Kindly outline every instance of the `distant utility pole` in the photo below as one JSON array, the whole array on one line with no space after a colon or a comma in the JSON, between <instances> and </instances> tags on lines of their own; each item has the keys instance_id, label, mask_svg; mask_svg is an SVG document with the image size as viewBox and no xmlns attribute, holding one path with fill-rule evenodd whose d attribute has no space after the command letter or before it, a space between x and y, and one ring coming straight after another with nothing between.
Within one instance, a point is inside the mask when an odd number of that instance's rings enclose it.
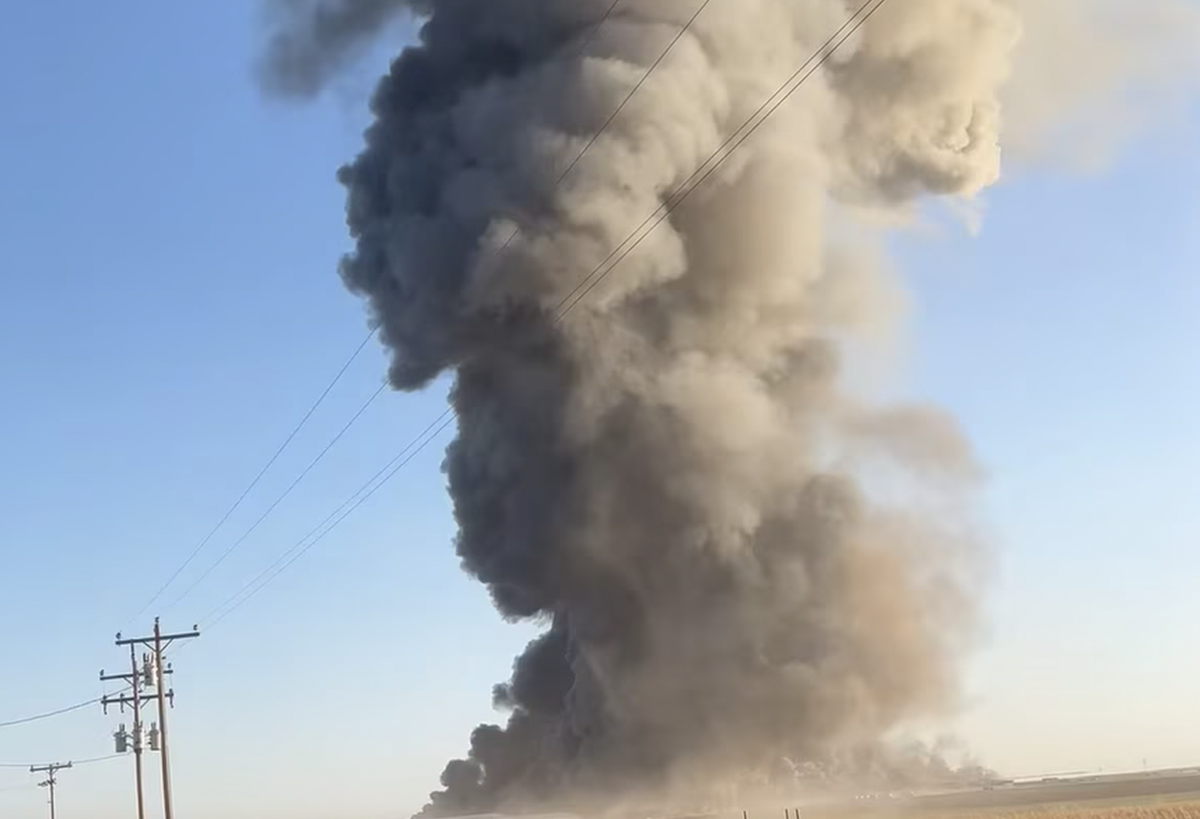
<instances>
[{"instance_id":1,"label":"distant utility pole","mask_svg":"<svg viewBox=\"0 0 1200 819\"><path fill-rule=\"evenodd\" d=\"M132 688L132 695L124 694L102 698L102 704L106 710L108 705L133 706L134 722L132 737L137 781L138 819L144 819L144 812L141 757L145 744L145 732L141 718L142 699L140 690L153 687L158 709L158 724L152 725L149 734L150 750L160 752L164 813L164 819L173 819L173 806L171 794L167 723L167 701L174 707L174 691L165 689L164 676L173 674L173 669L164 665L164 652L173 642L200 637L200 633L196 625L189 633L163 634L157 617L152 636L126 639L117 634L116 646L130 648L131 668L128 674L106 675L101 671L101 680L128 680ZM123 728L115 736L118 753L124 753L130 738ZM149 649L139 670L136 657L137 645Z\"/></svg>"},{"instance_id":2,"label":"distant utility pole","mask_svg":"<svg viewBox=\"0 0 1200 819\"><path fill-rule=\"evenodd\" d=\"M56 790L57 780L56 775L58 771L72 768L72 762L65 763L52 763L47 765L35 766L31 766L30 773L43 773L47 774L47 779L39 784L39 787L46 787L49 791L49 799L50 815L51 819L56 819Z\"/></svg>"}]
</instances>

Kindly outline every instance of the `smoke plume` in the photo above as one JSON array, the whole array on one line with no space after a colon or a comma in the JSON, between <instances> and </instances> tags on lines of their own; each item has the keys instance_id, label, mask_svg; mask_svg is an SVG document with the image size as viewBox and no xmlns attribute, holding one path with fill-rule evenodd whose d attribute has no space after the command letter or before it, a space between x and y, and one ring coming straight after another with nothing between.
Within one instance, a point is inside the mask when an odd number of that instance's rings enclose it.
<instances>
[{"instance_id":1,"label":"smoke plume","mask_svg":"<svg viewBox=\"0 0 1200 819\"><path fill-rule=\"evenodd\" d=\"M701 5L701 0L624 0L598 29L611 0L332 0L283 4L263 65L275 90L313 94L388 21L405 14L423 21L419 43L403 49L374 94L364 150L340 172L355 249L342 262L345 285L366 300L392 356L389 377L396 388L418 389L453 371L458 435L444 464L458 524L461 565L487 587L500 613L511 620L538 620L547 630L516 659L511 679L494 689L508 724L476 729L466 758L448 764L428 811L457 814L522 804L557 804L567 795L638 794L708 786L779 761L827 759L869 745L908 721L944 713L956 703L956 667L975 625L982 552L970 516L979 470L952 419L931 406L877 406L846 387L845 352L893 323L901 301L878 250L879 213L906 213L928 197L970 201L999 179L1002 137L1008 129L1030 136L1049 109L1066 110L1077 90L1067 69L1037 79L1021 68L1025 30L1032 18L1024 0L891 0L723 165L603 278L592 275L850 15L859 2L845 0L713 0L594 144L589 144ZM1060 0L1037 0L1069 25L1084 25L1086 15ZM1022 122L1005 118L1011 96L1036 87ZM596 285L563 316L582 282ZM1026 54L1032 64L1049 65L1047 53ZM1099 57L1080 51L1078 71Z\"/></svg>"}]
</instances>

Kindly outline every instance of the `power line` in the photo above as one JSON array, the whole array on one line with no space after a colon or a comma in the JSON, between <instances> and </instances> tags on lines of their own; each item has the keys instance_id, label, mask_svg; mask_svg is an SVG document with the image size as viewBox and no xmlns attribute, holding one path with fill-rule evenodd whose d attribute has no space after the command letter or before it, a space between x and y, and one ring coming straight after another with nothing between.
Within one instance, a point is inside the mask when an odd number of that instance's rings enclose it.
<instances>
[{"instance_id":1,"label":"power line","mask_svg":"<svg viewBox=\"0 0 1200 819\"><path fill-rule=\"evenodd\" d=\"M683 38L694 26L701 15L714 0L703 0L689 19L683 24L675 35L668 43L654 62L648 66L639 79L631 88L619 104L597 131L573 159L568 166L558 177L555 183L555 189L566 179L595 145L600 138L613 124L635 96L643 87L650 77L654 74ZM431 428L446 420L434 435L420 443L419 447L399 466L402 466L427 446L429 442L449 424L447 417L452 414L452 409L444 412L420 435L394 459L392 463L403 456L406 451L420 440L425 433ZM592 27L591 31L579 49L579 54L583 54L594 40L598 33L615 12L622 0L613 0L597 23ZM315 545L325 534L321 534L316 541L301 549L300 554L290 560L277 572L267 579L263 586L284 570ZM497 252L496 256L507 250L520 231L521 226L517 225ZM348 511L353 511L379 488L378 485ZM392 471L384 481L386 483L399 467ZM193 584L180 599L188 593L197 584ZM247 599L257 593L257 589L251 592ZM344 517L339 519L330 529L334 528ZM224 619L228 612L218 619ZM218 565L223 560L224 556L218 561ZM336 510L330 517L337 515ZM359 494L355 493L351 500ZM389 468L385 465L384 472ZM268 567L268 573L272 567ZM297 548L300 544L292 548ZM244 586L242 591L246 591ZM368 481L368 485L372 482Z\"/></svg>"},{"instance_id":2,"label":"power line","mask_svg":"<svg viewBox=\"0 0 1200 819\"><path fill-rule=\"evenodd\" d=\"M888 0L866 0L828 40L795 72L715 151L680 185L613 251L558 304L558 320L566 315L599 284L701 185L705 182L820 68L885 4ZM647 229L631 246L624 247L643 230Z\"/></svg>"},{"instance_id":3,"label":"power line","mask_svg":"<svg viewBox=\"0 0 1200 819\"><path fill-rule=\"evenodd\" d=\"M771 117L816 71L888 1L868 0L834 35L707 160L558 305L554 323L561 321L668 217ZM279 559L211 614L227 609L211 624L215 626L251 599L333 531L390 480L458 417L452 407L445 411L369 481ZM149 608L192 562L253 489L303 427L375 333L368 336L252 482L173 575L133 619ZM175 602L183 599L237 547L316 465L383 390L382 386L260 519ZM70 713L99 703L99 697L69 707L0 724L0 728L26 724ZM122 757L118 754L79 760L75 765L95 764ZM597 134L563 175L564 179L598 138ZM0 763L0 768L26 768L27 763ZM688 26L711 1L706 0ZM671 42L677 43L687 28ZM619 109L604 127L615 120Z\"/></svg>"},{"instance_id":4,"label":"power line","mask_svg":"<svg viewBox=\"0 0 1200 819\"><path fill-rule=\"evenodd\" d=\"M166 609L171 609L185 598L240 546L307 475L385 388L386 383L349 422L255 523L179 596ZM654 72L712 0L704 0L701 6L610 116L600 129L583 148L557 180L556 187L567 177L624 109L649 77ZM298 427L242 496L158 594L135 617L140 616L182 572L245 497L299 430ZM600 18L591 28L579 47L579 54L583 55L623 0L613 0ZM317 406L360 352L372 335L373 331L358 349L318 401ZM512 241L519 230L519 225L505 243L506 248ZM316 404L300 423L301 427L316 409Z\"/></svg>"},{"instance_id":5,"label":"power line","mask_svg":"<svg viewBox=\"0 0 1200 819\"><path fill-rule=\"evenodd\" d=\"M633 98L691 28L704 10L711 4L712 0L704 0L691 17L680 29L657 58L646 70L602 125L555 180L553 188L555 191L575 168L625 109ZM617 0L608 9L579 50L579 56L582 56L599 31L615 11L621 0ZM521 231L520 224L515 224L512 231L497 251L496 256L506 252Z\"/></svg>"},{"instance_id":6,"label":"power line","mask_svg":"<svg viewBox=\"0 0 1200 819\"><path fill-rule=\"evenodd\" d=\"M105 762L125 757L123 754L111 754L105 756L97 757L75 761L72 764L76 767L80 766Z\"/></svg>"},{"instance_id":7,"label":"power line","mask_svg":"<svg viewBox=\"0 0 1200 819\"><path fill-rule=\"evenodd\" d=\"M63 715L84 709L99 703L101 698L93 698L93 699L60 709L27 717L4 722L0 722L0 729L13 727L28 724ZM13 766L0 765L0 767L11 767Z\"/></svg>"},{"instance_id":8,"label":"power line","mask_svg":"<svg viewBox=\"0 0 1200 819\"><path fill-rule=\"evenodd\" d=\"M372 330L354 352L345 364L273 455L237 499L163 585L139 611L127 621L123 629L127 627L150 608L194 560L218 531L241 504L304 426L375 334L377 330ZM599 32L612 16L623 0L613 0L600 18L592 27L580 45L579 52L581 56L595 39ZM237 543L223 554L208 570L167 608L171 608L184 598L218 566L222 563L250 532L248 532ZM254 530L275 507L308 472L315 462L298 478L284 495L252 526L250 531ZM570 168L563 175L559 182L575 167L599 137L599 132L572 162ZM601 134L628 103L630 98L626 99L601 130ZM344 429L318 458L318 461L345 431ZM515 238L516 230L505 243L506 247ZM677 37L668 49L672 48L679 38ZM712 0L705 0L705 7Z\"/></svg>"},{"instance_id":9,"label":"power line","mask_svg":"<svg viewBox=\"0 0 1200 819\"><path fill-rule=\"evenodd\" d=\"M424 429L419 435L378 471L360 488L263 571L201 620L210 630L253 597L280 574L302 557L384 485L401 469L413 459L455 419L448 409Z\"/></svg>"},{"instance_id":10,"label":"power line","mask_svg":"<svg viewBox=\"0 0 1200 819\"><path fill-rule=\"evenodd\" d=\"M578 50L578 56L583 56L607 21L611 18L617 8L623 0L613 0L613 1L599 20L592 27L588 34L582 42Z\"/></svg>"},{"instance_id":11,"label":"power line","mask_svg":"<svg viewBox=\"0 0 1200 819\"><path fill-rule=\"evenodd\" d=\"M384 382L318 454L246 531L223 552L217 560L213 563L168 606L166 610L174 608L217 569L227 558L249 538L266 519L296 488L321 461L386 389L388 383Z\"/></svg>"},{"instance_id":12,"label":"power line","mask_svg":"<svg viewBox=\"0 0 1200 819\"><path fill-rule=\"evenodd\" d=\"M59 709L22 718L8 721L0 722L0 729L24 725L68 714L101 703L103 696L92 699ZM128 690L128 685L118 693ZM12 767L10 766L0 765L0 767Z\"/></svg>"},{"instance_id":13,"label":"power line","mask_svg":"<svg viewBox=\"0 0 1200 819\"><path fill-rule=\"evenodd\" d=\"M808 59L686 180L558 304L554 324L559 323L700 186L706 182L766 121L872 17L880 10L887 0L867 0L847 20L812 56ZM319 525L288 551L274 566L283 561L272 573L272 566L258 576L262 581L209 625L210 629L246 602L317 544L385 484L458 417L454 407L449 407L388 464ZM218 612L257 582L257 578L208 616ZM305 541L335 517L333 523L305 546ZM338 512L365 491L364 495L338 517ZM375 485L371 486L385 472L385 477ZM435 427L433 434L425 437Z\"/></svg>"},{"instance_id":14,"label":"power line","mask_svg":"<svg viewBox=\"0 0 1200 819\"><path fill-rule=\"evenodd\" d=\"M121 754L112 754L110 755L84 759L71 762L72 767L78 767L84 765L94 764L112 760L125 756ZM38 765L40 763L26 763L0 763L0 768L7 769L22 769L27 770Z\"/></svg>"},{"instance_id":15,"label":"power line","mask_svg":"<svg viewBox=\"0 0 1200 819\"><path fill-rule=\"evenodd\" d=\"M594 145L625 109L633 98L691 28L707 7L711 4L712 0L704 0L691 17L669 43L666 48L632 88L602 126L559 176L556 181L556 187L568 177Z\"/></svg>"},{"instance_id":16,"label":"power line","mask_svg":"<svg viewBox=\"0 0 1200 819\"><path fill-rule=\"evenodd\" d=\"M122 631L144 614L149 609L196 558L217 532L237 509L275 463L331 392L375 335L377 330L373 329L359 345L276 451L234 502L182 563L159 589L122 628Z\"/></svg>"}]
</instances>

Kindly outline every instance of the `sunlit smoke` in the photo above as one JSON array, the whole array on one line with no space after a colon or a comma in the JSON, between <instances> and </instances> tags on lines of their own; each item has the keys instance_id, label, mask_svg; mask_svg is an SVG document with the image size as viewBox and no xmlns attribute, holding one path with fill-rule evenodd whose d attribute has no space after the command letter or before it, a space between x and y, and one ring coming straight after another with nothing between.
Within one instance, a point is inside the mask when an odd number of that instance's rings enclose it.
<instances>
[{"instance_id":1,"label":"sunlit smoke","mask_svg":"<svg viewBox=\"0 0 1200 819\"><path fill-rule=\"evenodd\" d=\"M903 301L879 249L879 214L908 214L924 200L971 201L1000 178L1002 141L1011 128L1027 150L1050 121L1080 100L1099 111L1116 83L1140 77L1135 47L1119 71L1083 84L1044 51L1047 32L1028 29L1048 16L1074 27L1072 43L1107 42L1079 3L1045 0L1034 13L1025 0L894 0L886 3L773 117L611 272L595 276L631 233L703 165L859 7L841 0L713 0L593 145L592 139L695 13L702 0L624 0L598 30L611 0L317 0L280 4L263 65L269 88L310 95L397 14L424 20L419 44L404 49L377 88L363 152L341 171L354 247L340 268L347 287L364 297L390 351L392 385L414 391L450 370L460 431L445 461L459 532L456 547L465 569L487 586L502 616L547 624L493 695L509 722L475 731L467 758L449 763L429 811L461 813L586 796L695 790L782 760L824 760L873 744L910 720L949 713L957 703L957 668L975 630L984 554L971 514L980 474L952 418L929 406L879 406L846 386L845 352L858 339L888 337ZM1119 58L1080 46L1075 73ZM1194 23L1182 2L1145 3ZM1030 82L1029 64L1046 67L1046 83ZM597 283L563 316L581 283Z\"/></svg>"}]
</instances>

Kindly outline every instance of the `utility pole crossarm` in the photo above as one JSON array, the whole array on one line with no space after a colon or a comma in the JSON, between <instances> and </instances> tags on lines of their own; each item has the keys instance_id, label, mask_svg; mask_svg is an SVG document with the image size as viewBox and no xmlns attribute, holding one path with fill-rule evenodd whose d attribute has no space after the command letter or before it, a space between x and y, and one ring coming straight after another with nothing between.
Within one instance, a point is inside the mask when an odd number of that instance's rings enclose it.
<instances>
[{"instance_id":1,"label":"utility pole crossarm","mask_svg":"<svg viewBox=\"0 0 1200 819\"><path fill-rule=\"evenodd\" d=\"M72 768L73 764L69 762L64 763L52 763L45 765L34 765L30 767L30 773L47 773L47 779L39 784L39 787L48 787L49 793L50 819L56 819L56 790L57 780L56 775L58 771Z\"/></svg>"},{"instance_id":2,"label":"utility pole crossarm","mask_svg":"<svg viewBox=\"0 0 1200 819\"><path fill-rule=\"evenodd\" d=\"M106 712L109 705L132 706L134 714L133 746L135 761L138 819L144 819L142 761L143 751L143 727L141 711L146 702L142 695L143 689L152 689L150 695L157 703L158 723L150 726L150 750L159 752L161 766L164 819L174 819L170 776L167 703L174 707L174 691L165 688L165 677L173 673L173 669L164 666L166 648L174 642L197 638L201 635L198 626L187 632L164 634L156 617L152 636L125 638L118 632L115 643L119 647L128 647L130 658L130 672L117 674L100 673L100 681L122 681L128 683L132 693L126 694L124 690L116 694L103 696L100 701ZM124 752L129 736L122 724L121 729L114 736L119 754ZM139 669L136 646L142 646L150 651L144 655L144 665Z\"/></svg>"},{"instance_id":3,"label":"utility pole crossarm","mask_svg":"<svg viewBox=\"0 0 1200 819\"><path fill-rule=\"evenodd\" d=\"M100 704L105 710L109 706L116 705L120 706L131 705L140 705L141 701L140 697L136 695L122 695L120 696L106 696L101 699ZM175 694L172 690L165 693L165 698L173 704Z\"/></svg>"},{"instance_id":4,"label":"utility pole crossarm","mask_svg":"<svg viewBox=\"0 0 1200 819\"><path fill-rule=\"evenodd\" d=\"M123 696L108 696L102 697L100 704L105 707L111 705L122 705L133 704L136 698L132 696Z\"/></svg>"},{"instance_id":5,"label":"utility pole crossarm","mask_svg":"<svg viewBox=\"0 0 1200 819\"><path fill-rule=\"evenodd\" d=\"M142 677L143 673L133 673L115 674L107 675L102 670L99 678L101 682L116 681L120 681L131 682ZM170 675L174 673L173 669L169 667L163 670L164 675Z\"/></svg>"},{"instance_id":6,"label":"utility pole crossarm","mask_svg":"<svg viewBox=\"0 0 1200 819\"><path fill-rule=\"evenodd\" d=\"M73 762L68 762L64 763L53 763L45 765L35 765L30 767L30 773L45 773L52 776L60 770L69 769L73 767Z\"/></svg>"},{"instance_id":7,"label":"utility pole crossarm","mask_svg":"<svg viewBox=\"0 0 1200 819\"><path fill-rule=\"evenodd\" d=\"M134 638L121 638L119 634L115 646L142 645L148 647L154 647L156 640L154 636ZM164 634L159 637L164 648L172 642L178 640L197 638L201 636L199 630L194 628L194 631L174 634Z\"/></svg>"}]
</instances>

